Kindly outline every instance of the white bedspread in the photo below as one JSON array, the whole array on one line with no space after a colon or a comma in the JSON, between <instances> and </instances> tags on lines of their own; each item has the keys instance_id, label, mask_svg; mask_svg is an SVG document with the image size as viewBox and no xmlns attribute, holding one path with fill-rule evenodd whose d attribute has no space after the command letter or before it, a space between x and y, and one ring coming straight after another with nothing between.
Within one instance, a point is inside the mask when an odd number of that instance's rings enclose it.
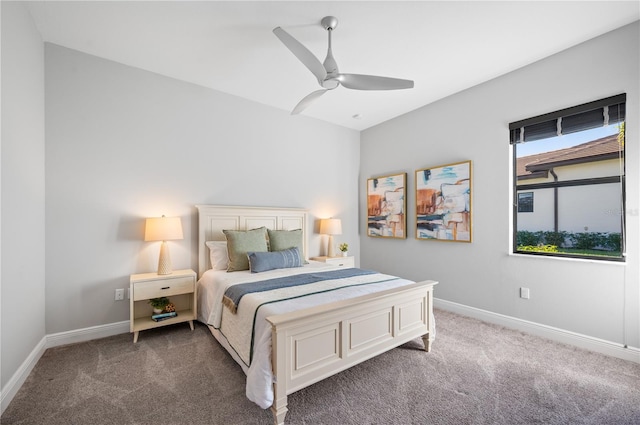
<instances>
[{"instance_id":1,"label":"white bedspread","mask_svg":"<svg viewBox=\"0 0 640 425\"><path fill-rule=\"evenodd\" d=\"M267 304L259 308L256 320L253 360L248 366L248 347L246 341L250 339L252 330L240 313L234 314L221 304L225 290L232 285L304 273L333 270L338 267L323 263L311 261L302 268L282 269L253 274L247 271L232 272L208 270L198 282L198 320L219 330L222 338L218 338L222 344L242 367L247 376L246 394L249 399L263 408L269 408L273 402L273 377L271 369L271 329L266 317L367 294L412 283L408 280L381 274L357 276L368 281L374 279L383 281L361 286L353 286L304 297ZM242 309L242 303L257 303L251 300L253 293L243 297L240 307Z\"/></svg>"}]
</instances>

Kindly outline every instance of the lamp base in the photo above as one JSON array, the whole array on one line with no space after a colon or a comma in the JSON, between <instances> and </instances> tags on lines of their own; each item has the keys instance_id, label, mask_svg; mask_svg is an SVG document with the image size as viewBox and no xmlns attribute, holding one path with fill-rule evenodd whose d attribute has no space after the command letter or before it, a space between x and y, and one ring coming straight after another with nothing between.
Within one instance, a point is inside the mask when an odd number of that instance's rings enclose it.
<instances>
[{"instance_id":1,"label":"lamp base","mask_svg":"<svg viewBox=\"0 0 640 425\"><path fill-rule=\"evenodd\" d=\"M333 257L335 256L334 243L333 239L333 235L329 235L328 240L328 254L327 252L328 257Z\"/></svg>"},{"instance_id":2,"label":"lamp base","mask_svg":"<svg viewBox=\"0 0 640 425\"><path fill-rule=\"evenodd\" d=\"M163 241L161 246L157 273L159 275L165 275L172 274L172 266L168 246L166 242L167 241Z\"/></svg>"}]
</instances>

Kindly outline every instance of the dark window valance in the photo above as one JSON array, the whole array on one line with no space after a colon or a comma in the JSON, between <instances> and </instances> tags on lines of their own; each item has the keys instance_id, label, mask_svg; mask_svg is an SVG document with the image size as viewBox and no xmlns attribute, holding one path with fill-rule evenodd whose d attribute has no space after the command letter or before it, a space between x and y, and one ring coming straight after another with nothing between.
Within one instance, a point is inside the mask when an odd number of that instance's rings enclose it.
<instances>
[{"instance_id":1,"label":"dark window valance","mask_svg":"<svg viewBox=\"0 0 640 425\"><path fill-rule=\"evenodd\" d=\"M618 123L625 120L625 111L626 93L614 96L531 118L515 122L509 124L510 144L532 141L552 137L563 134L568 134L593 128L601 127L608 124Z\"/></svg>"}]
</instances>

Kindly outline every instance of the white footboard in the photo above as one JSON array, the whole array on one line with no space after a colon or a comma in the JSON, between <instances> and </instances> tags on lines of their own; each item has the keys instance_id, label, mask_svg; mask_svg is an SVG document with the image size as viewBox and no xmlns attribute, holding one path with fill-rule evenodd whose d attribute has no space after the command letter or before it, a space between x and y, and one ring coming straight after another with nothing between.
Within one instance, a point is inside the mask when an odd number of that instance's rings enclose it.
<instances>
[{"instance_id":1,"label":"white footboard","mask_svg":"<svg viewBox=\"0 0 640 425\"><path fill-rule=\"evenodd\" d=\"M434 281L424 281L402 287L339 302L280 315L271 316L266 319L272 324L272 360L275 379L274 388L274 401L272 407L275 424L283 425L287 409L287 395L398 346L422 335L426 351L429 351L432 338L432 301Z\"/></svg>"}]
</instances>

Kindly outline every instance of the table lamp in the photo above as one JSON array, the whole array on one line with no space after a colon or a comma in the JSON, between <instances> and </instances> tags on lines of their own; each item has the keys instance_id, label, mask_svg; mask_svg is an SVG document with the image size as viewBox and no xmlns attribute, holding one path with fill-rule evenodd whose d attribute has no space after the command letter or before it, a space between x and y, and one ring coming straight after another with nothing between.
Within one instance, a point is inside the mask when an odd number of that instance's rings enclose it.
<instances>
[{"instance_id":1,"label":"table lamp","mask_svg":"<svg viewBox=\"0 0 640 425\"><path fill-rule=\"evenodd\" d=\"M321 219L320 224L320 234L325 234L329 235L328 240L328 249L327 254L330 258L335 256L333 235L338 235L342 234L342 228L340 219L328 218L330 219Z\"/></svg>"},{"instance_id":2,"label":"table lamp","mask_svg":"<svg viewBox=\"0 0 640 425\"><path fill-rule=\"evenodd\" d=\"M171 240L179 240L183 239L183 232L180 217L167 217L163 216L154 218L147 218L145 226L145 241L162 241L159 257L157 275L167 275L172 273L172 266L168 246L166 241Z\"/></svg>"}]
</instances>

